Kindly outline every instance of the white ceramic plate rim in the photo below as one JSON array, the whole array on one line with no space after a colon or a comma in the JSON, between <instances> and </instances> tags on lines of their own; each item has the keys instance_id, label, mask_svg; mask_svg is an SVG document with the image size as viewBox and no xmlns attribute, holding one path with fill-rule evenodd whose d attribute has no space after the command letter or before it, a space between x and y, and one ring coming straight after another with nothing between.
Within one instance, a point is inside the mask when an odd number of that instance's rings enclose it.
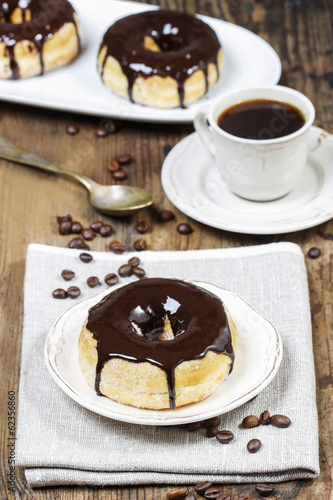
<instances>
[{"instance_id":1,"label":"white ceramic plate rim","mask_svg":"<svg viewBox=\"0 0 333 500\"><path fill-rule=\"evenodd\" d=\"M230 214L225 211L225 218L221 220L207 214L202 214L199 209L190 204L186 199L178 194L175 186L173 182L173 174L172 169L176 162L180 152L185 151L191 151L191 146L192 141L200 141L198 134L194 132L179 142L170 152L167 156L164 162L161 173L161 182L164 191L169 200L182 212L195 220L216 228L233 232L247 234L263 235L289 233L313 227L329 220L333 217L333 197L328 193L331 183L325 182L320 193L323 199L319 195L306 206L310 208L314 207L314 213L304 215L299 208L297 215L293 213L294 219L289 217L287 221L285 212L281 213L281 220L270 220L266 217L261 221L251 221L251 217L247 217L244 211L244 222L243 224L228 218ZM310 149L309 158L314 159L317 163L317 157L328 156L320 162L325 168L326 176L329 172L329 168L331 163L333 143L333 136L320 128L313 126L310 129L310 137L319 143L314 149ZM202 145L203 154L207 160L211 157ZM263 208L262 214L265 215L265 202L260 202ZM211 213L213 213L215 204L212 200L211 205ZM200 162L204 164L206 160L204 159ZM232 205L229 210L232 211Z\"/></svg>"},{"instance_id":2,"label":"white ceramic plate rim","mask_svg":"<svg viewBox=\"0 0 333 500\"><path fill-rule=\"evenodd\" d=\"M242 405L254 397L266 387L273 379L277 373L282 359L283 348L280 336L274 325L237 294L208 283L190 281L215 293L223 296L223 300L227 306L228 298L239 301L253 313L259 317L265 327L262 331L269 332L268 344L270 355L263 365L259 383L254 386L228 404L221 406L221 398L216 398L216 391L203 402L209 401L211 407L206 411L197 411L200 403L196 403L174 410L164 410L158 411L135 408L111 401L118 411L111 411L103 406L103 402L110 402L109 398L100 397L101 405L93 404L85 399L77 390L72 387L70 378L64 376L58 368L56 357L60 346L61 333L58 325L77 310L84 308L86 312L94 304L99 302L110 290L105 291L92 298L83 301L67 310L54 324L46 340L44 352L46 363L52 378L67 395L82 406L100 415L120 421L144 425L175 425L193 422L205 419L228 412ZM74 335L77 344L81 326ZM189 410L185 416L179 415L184 408ZM91 395L95 396L95 391L90 387ZM256 336L260 328L256 325ZM227 378L231 380L232 374ZM234 317L236 324L238 319ZM88 384L85 382L86 390ZM78 362L77 366L80 371Z\"/></svg>"},{"instance_id":3,"label":"white ceramic plate rim","mask_svg":"<svg viewBox=\"0 0 333 500\"><path fill-rule=\"evenodd\" d=\"M1 100L70 112L127 120L162 123L192 123L197 110L204 104L210 102L226 91L247 86L277 84L281 75L281 62L276 52L265 40L244 28L225 21L204 16L198 16L213 27L227 49L230 33L235 46L230 53L230 66L223 82L223 72L219 82L201 100L185 109L162 110L136 105L111 93L102 82L97 70L97 52L104 32L115 20L125 15L158 8L152 5L116 0L70 0L78 13L83 29L83 44L86 48L72 64L36 78L16 81L0 81L0 92ZM244 60L236 60L237 51L241 51L243 45L243 51L252 46L259 50L253 50L254 56L250 52ZM259 73L249 71L258 61L258 53L267 64L261 63ZM236 66L241 73L232 77L235 81L229 87L230 71ZM245 81L243 73L249 77L249 82ZM77 89L73 94L72 88Z\"/></svg>"}]
</instances>

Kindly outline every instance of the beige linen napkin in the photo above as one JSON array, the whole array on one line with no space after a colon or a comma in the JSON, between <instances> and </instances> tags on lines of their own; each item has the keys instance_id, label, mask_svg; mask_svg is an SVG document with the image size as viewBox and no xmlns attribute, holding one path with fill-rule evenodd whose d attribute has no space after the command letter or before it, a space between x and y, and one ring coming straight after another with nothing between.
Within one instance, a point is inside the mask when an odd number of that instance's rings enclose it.
<instances>
[{"instance_id":1,"label":"beige linen napkin","mask_svg":"<svg viewBox=\"0 0 333 500\"><path fill-rule=\"evenodd\" d=\"M43 350L46 337L53 323L61 313L78 301L92 296L106 288L102 278L110 272L114 272L134 254L115 255L111 253L92 252L94 260L87 265L79 260L80 251L33 244L29 246L26 264L21 377L20 381L17 440L18 464L24 467L27 480L32 486L75 484L101 485L172 484L196 483L208 479L218 482L272 482L302 478L313 478L319 474L318 453L318 431L310 315L307 278L303 255L299 247L290 243L279 243L255 247L177 252L144 252L138 254L149 277L159 276L207 281L239 293L276 325L283 339L284 355L278 375L254 400L222 417L221 429L229 429L235 433L236 439L228 445L218 445L215 439L208 439L203 429L192 433L177 427L156 427L127 424L103 417L83 408L64 394L51 378L45 364ZM285 430L269 426L261 426L258 435L264 444L258 454L250 454L246 449L246 444L253 436L247 431L240 432L239 425L245 415L252 414L258 415L267 408L272 414L281 413L291 417L292 425ZM79 299L54 300L51 292L57 288L66 288L71 285L80 286L82 293ZM85 283L88 276L99 276L104 285L91 290ZM76 278L67 284L59 275L63 269L70 269L76 272ZM124 284L132 278L122 278Z\"/></svg>"}]
</instances>

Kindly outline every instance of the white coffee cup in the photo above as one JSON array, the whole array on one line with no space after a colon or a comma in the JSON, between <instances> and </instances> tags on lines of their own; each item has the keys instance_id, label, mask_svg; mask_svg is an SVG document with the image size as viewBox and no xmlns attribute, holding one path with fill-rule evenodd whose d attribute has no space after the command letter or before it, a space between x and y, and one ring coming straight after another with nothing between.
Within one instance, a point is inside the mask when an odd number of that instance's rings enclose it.
<instances>
[{"instance_id":1,"label":"white coffee cup","mask_svg":"<svg viewBox=\"0 0 333 500\"><path fill-rule=\"evenodd\" d=\"M282 86L266 86L239 90L226 94L208 108L199 110L194 121L194 126L206 148L214 156L220 173L228 188L236 194L244 198L256 201L267 201L277 199L289 193L296 185L306 164L308 149L307 141L309 130L315 118L315 110L310 100L298 91ZM267 99L289 104L301 111L305 119L305 123L300 129L284 137L261 140L240 138L221 129L217 124L219 116L230 107L243 102L258 99ZM271 124L271 130L282 125L289 118L285 115L274 120Z\"/></svg>"}]
</instances>

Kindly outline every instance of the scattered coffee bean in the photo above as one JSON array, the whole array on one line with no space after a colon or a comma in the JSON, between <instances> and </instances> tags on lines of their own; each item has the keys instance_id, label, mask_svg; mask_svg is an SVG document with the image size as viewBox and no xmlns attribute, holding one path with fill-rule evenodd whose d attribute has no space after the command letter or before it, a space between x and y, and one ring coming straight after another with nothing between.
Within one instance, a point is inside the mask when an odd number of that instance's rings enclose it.
<instances>
[{"instance_id":1,"label":"scattered coffee bean","mask_svg":"<svg viewBox=\"0 0 333 500\"><path fill-rule=\"evenodd\" d=\"M90 228L95 232L99 232L100 228L105 224L101 221L97 220L98 221L95 221L90 224Z\"/></svg>"},{"instance_id":2,"label":"scattered coffee bean","mask_svg":"<svg viewBox=\"0 0 333 500\"><path fill-rule=\"evenodd\" d=\"M132 267L136 267L140 265L140 260L137 256L133 257L128 260L128 265L129 263Z\"/></svg>"},{"instance_id":3,"label":"scattered coffee bean","mask_svg":"<svg viewBox=\"0 0 333 500\"><path fill-rule=\"evenodd\" d=\"M215 417L208 419L204 421L204 424L206 428L213 427L218 427L220 425L221 421L219 417Z\"/></svg>"},{"instance_id":4,"label":"scattered coffee bean","mask_svg":"<svg viewBox=\"0 0 333 500\"><path fill-rule=\"evenodd\" d=\"M85 263L90 263L93 259L92 255L90 254L85 253L81 253L79 256L80 260Z\"/></svg>"},{"instance_id":5,"label":"scattered coffee bean","mask_svg":"<svg viewBox=\"0 0 333 500\"><path fill-rule=\"evenodd\" d=\"M217 489L218 488L212 487L210 488L209 488L205 491L204 496L205 498L210 500L211 499L215 499L222 493Z\"/></svg>"},{"instance_id":6,"label":"scattered coffee bean","mask_svg":"<svg viewBox=\"0 0 333 500\"><path fill-rule=\"evenodd\" d=\"M234 439L234 435L231 431L227 430L221 430L223 431L219 431L215 436L218 441L223 444L226 444L230 442Z\"/></svg>"},{"instance_id":7,"label":"scattered coffee bean","mask_svg":"<svg viewBox=\"0 0 333 500\"><path fill-rule=\"evenodd\" d=\"M270 420L270 424L276 427L282 428L286 428L290 426L291 422L291 420L286 416L278 414L271 416Z\"/></svg>"},{"instance_id":8,"label":"scattered coffee bean","mask_svg":"<svg viewBox=\"0 0 333 500\"><path fill-rule=\"evenodd\" d=\"M81 223L77 221L73 221L71 227L71 233L75 234L79 234L81 233L83 228L82 227Z\"/></svg>"},{"instance_id":9,"label":"scattered coffee bean","mask_svg":"<svg viewBox=\"0 0 333 500\"><path fill-rule=\"evenodd\" d=\"M79 288L75 286L73 286L68 288L67 293L68 297L72 298L73 299L78 298L76 297L80 296L81 292Z\"/></svg>"},{"instance_id":10,"label":"scattered coffee bean","mask_svg":"<svg viewBox=\"0 0 333 500\"><path fill-rule=\"evenodd\" d=\"M263 497L268 497L273 493L274 489L271 485L263 484L259 484L255 486L255 491L261 495Z\"/></svg>"},{"instance_id":11,"label":"scattered coffee bean","mask_svg":"<svg viewBox=\"0 0 333 500\"><path fill-rule=\"evenodd\" d=\"M113 253L117 254L121 254L125 252L127 248L118 241L113 241L109 244L109 248Z\"/></svg>"},{"instance_id":12,"label":"scattered coffee bean","mask_svg":"<svg viewBox=\"0 0 333 500\"><path fill-rule=\"evenodd\" d=\"M54 290L52 294L54 298L59 299L65 299L67 296L67 294L65 290L59 288L59 289Z\"/></svg>"},{"instance_id":13,"label":"scattered coffee bean","mask_svg":"<svg viewBox=\"0 0 333 500\"><path fill-rule=\"evenodd\" d=\"M265 410L264 412L260 414L259 421L261 425L266 425L270 423L270 414L268 410Z\"/></svg>"},{"instance_id":14,"label":"scattered coffee bean","mask_svg":"<svg viewBox=\"0 0 333 500\"><path fill-rule=\"evenodd\" d=\"M107 136L108 135L108 131L104 128L100 127L95 130L95 136L98 138L103 138Z\"/></svg>"},{"instance_id":15,"label":"scattered coffee bean","mask_svg":"<svg viewBox=\"0 0 333 500\"><path fill-rule=\"evenodd\" d=\"M65 216L57 216L57 220L58 224L61 224L63 222L68 221L72 222L72 216L69 214Z\"/></svg>"},{"instance_id":16,"label":"scattered coffee bean","mask_svg":"<svg viewBox=\"0 0 333 500\"><path fill-rule=\"evenodd\" d=\"M75 135L79 132L79 128L76 125L72 124L68 124L66 128L66 132L70 135Z\"/></svg>"},{"instance_id":17,"label":"scattered coffee bean","mask_svg":"<svg viewBox=\"0 0 333 500\"><path fill-rule=\"evenodd\" d=\"M172 220L176 217L175 216L173 212L169 210L164 210L160 212L159 212L158 216L158 220L162 222L167 222Z\"/></svg>"},{"instance_id":18,"label":"scattered coffee bean","mask_svg":"<svg viewBox=\"0 0 333 500\"><path fill-rule=\"evenodd\" d=\"M70 234L72 225L71 221L63 221L59 224L58 229L59 234L64 235Z\"/></svg>"},{"instance_id":19,"label":"scattered coffee bean","mask_svg":"<svg viewBox=\"0 0 333 500\"><path fill-rule=\"evenodd\" d=\"M92 276L87 279L87 285L92 288L96 287L96 286L100 285L100 281L99 281L98 277Z\"/></svg>"},{"instance_id":20,"label":"scattered coffee bean","mask_svg":"<svg viewBox=\"0 0 333 500\"><path fill-rule=\"evenodd\" d=\"M77 237L73 239L68 243L69 248L80 249L85 245L84 241L79 237Z\"/></svg>"},{"instance_id":21,"label":"scattered coffee bean","mask_svg":"<svg viewBox=\"0 0 333 500\"><path fill-rule=\"evenodd\" d=\"M73 271L69 270L63 270L61 274L62 277L65 281L69 281L73 279L75 275L75 273Z\"/></svg>"},{"instance_id":22,"label":"scattered coffee bean","mask_svg":"<svg viewBox=\"0 0 333 500\"><path fill-rule=\"evenodd\" d=\"M133 269L131 265L129 264L123 264L118 270L118 272L119 276L124 277L128 277L132 275L133 271Z\"/></svg>"},{"instance_id":23,"label":"scattered coffee bean","mask_svg":"<svg viewBox=\"0 0 333 500\"><path fill-rule=\"evenodd\" d=\"M137 251L142 251L146 250L147 246L147 245L146 241L142 239L139 239L134 242L134 249Z\"/></svg>"},{"instance_id":24,"label":"scattered coffee bean","mask_svg":"<svg viewBox=\"0 0 333 500\"><path fill-rule=\"evenodd\" d=\"M90 248L87 244L83 243L83 245L79 247L79 249L86 250L90 251Z\"/></svg>"},{"instance_id":25,"label":"scattered coffee bean","mask_svg":"<svg viewBox=\"0 0 333 500\"><path fill-rule=\"evenodd\" d=\"M200 429L202 425L202 423L200 420L199 422L195 422L187 424L187 426L186 426L188 430L192 432L196 431Z\"/></svg>"},{"instance_id":26,"label":"scattered coffee bean","mask_svg":"<svg viewBox=\"0 0 333 500\"><path fill-rule=\"evenodd\" d=\"M119 131L122 125L122 122L119 120L104 120L103 122L103 126L107 131L110 135Z\"/></svg>"},{"instance_id":27,"label":"scattered coffee bean","mask_svg":"<svg viewBox=\"0 0 333 500\"><path fill-rule=\"evenodd\" d=\"M317 247L313 247L309 249L308 254L309 258L314 259L315 259L319 258L321 254L321 250Z\"/></svg>"},{"instance_id":28,"label":"scattered coffee bean","mask_svg":"<svg viewBox=\"0 0 333 500\"><path fill-rule=\"evenodd\" d=\"M112 172L112 176L114 180L122 181L123 180L127 179L127 174L124 170L120 169L116 171L114 171Z\"/></svg>"},{"instance_id":29,"label":"scattered coffee bean","mask_svg":"<svg viewBox=\"0 0 333 500\"><path fill-rule=\"evenodd\" d=\"M216 499L217 500L231 500L231 499L230 495L224 494L219 495Z\"/></svg>"},{"instance_id":30,"label":"scattered coffee bean","mask_svg":"<svg viewBox=\"0 0 333 500\"><path fill-rule=\"evenodd\" d=\"M209 481L205 481L200 483L199 482L196 486L195 484L194 490L200 495L203 496L205 492L207 489L212 487L213 486L211 482Z\"/></svg>"},{"instance_id":31,"label":"scattered coffee bean","mask_svg":"<svg viewBox=\"0 0 333 500\"><path fill-rule=\"evenodd\" d=\"M138 233L143 234L147 233L149 229L149 226L147 222L142 220L143 221L139 221L136 225L136 229Z\"/></svg>"},{"instance_id":32,"label":"scattered coffee bean","mask_svg":"<svg viewBox=\"0 0 333 500\"><path fill-rule=\"evenodd\" d=\"M218 427L210 427L208 428L207 429L207 437L212 438L210 437L215 437L219 432L219 431Z\"/></svg>"},{"instance_id":33,"label":"scattered coffee bean","mask_svg":"<svg viewBox=\"0 0 333 500\"><path fill-rule=\"evenodd\" d=\"M167 499L170 500L183 500L185 496L188 492L187 488L181 488L167 493Z\"/></svg>"},{"instance_id":34,"label":"scattered coffee bean","mask_svg":"<svg viewBox=\"0 0 333 500\"><path fill-rule=\"evenodd\" d=\"M145 270L137 266L133 266L132 269L134 275L139 278L143 278L146 274Z\"/></svg>"},{"instance_id":35,"label":"scattered coffee bean","mask_svg":"<svg viewBox=\"0 0 333 500\"><path fill-rule=\"evenodd\" d=\"M180 234L187 235L191 234L193 231L192 227L188 224L186 223L182 223L177 226L177 230Z\"/></svg>"},{"instance_id":36,"label":"scattered coffee bean","mask_svg":"<svg viewBox=\"0 0 333 500\"><path fill-rule=\"evenodd\" d=\"M111 161L107 163L107 168L110 172L114 172L119 170L120 168L120 163L118 161L114 160Z\"/></svg>"},{"instance_id":37,"label":"scattered coffee bean","mask_svg":"<svg viewBox=\"0 0 333 500\"><path fill-rule=\"evenodd\" d=\"M107 275L106 275L104 279L105 283L110 286L112 286L118 283L119 282L119 278L116 274L112 273L111 273Z\"/></svg>"},{"instance_id":38,"label":"scattered coffee bean","mask_svg":"<svg viewBox=\"0 0 333 500\"><path fill-rule=\"evenodd\" d=\"M89 228L85 228L84 230L83 228L82 234L83 238L88 241L92 241L95 237L96 236L94 231L93 230Z\"/></svg>"},{"instance_id":39,"label":"scattered coffee bean","mask_svg":"<svg viewBox=\"0 0 333 500\"><path fill-rule=\"evenodd\" d=\"M119 164L124 165L130 163L132 160L132 156L129 154L123 154L117 157L117 162L118 160Z\"/></svg>"},{"instance_id":40,"label":"scattered coffee bean","mask_svg":"<svg viewBox=\"0 0 333 500\"><path fill-rule=\"evenodd\" d=\"M103 237L107 237L113 234L113 229L111 225L107 224L103 224L100 228L99 230L99 234Z\"/></svg>"},{"instance_id":41,"label":"scattered coffee bean","mask_svg":"<svg viewBox=\"0 0 333 500\"><path fill-rule=\"evenodd\" d=\"M258 439L253 439L249 441L247 445L247 449L250 453L254 453L258 452L262 445L261 441Z\"/></svg>"},{"instance_id":42,"label":"scattered coffee bean","mask_svg":"<svg viewBox=\"0 0 333 500\"><path fill-rule=\"evenodd\" d=\"M169 153L171 151L172 147L171 145L166 144L165 146L164 144L163 151L165 158Z\"/></svg>"},{"instance_id":43,"label":"scattered coffee bean","mask_svg":"<svg viewBox=\"0 0 333 500\"><path fill-rule=\"evenodd\" d=\"M245 417L242 422L243 427L247 428L251 428L255 427L259 425L259 418L253 415L248 415L250 416Z\"/></svg>"},{"instance_id":44,"label":"scattered coffee bean","mask_svg":"<svg viewBox=\"0 0 333 500\"><path fill-rule=\"evenodd\" d=\"M192 493L187 494L184 498L184 500L196 500L196 496Z\"/></svg>"}]
</instances>

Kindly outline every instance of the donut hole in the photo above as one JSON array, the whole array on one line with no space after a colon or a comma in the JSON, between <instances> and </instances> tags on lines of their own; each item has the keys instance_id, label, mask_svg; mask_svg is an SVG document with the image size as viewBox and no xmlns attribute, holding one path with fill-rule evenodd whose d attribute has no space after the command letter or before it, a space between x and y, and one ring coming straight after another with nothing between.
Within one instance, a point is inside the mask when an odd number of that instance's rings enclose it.
<instances>
[{"instance_id":1,"label":"donut hole","mask_svg":"<svg viewBox=\"0 0 333 500\"><path fill-rule=\"evenodd\" d=\"M171 25L171 22L164 25L162 33L156 30L152 30L145 35L143 45L145 50L155 52L160 52L164 53L181 50L185 44L184 36L183 38L179 33L179 29Z\"/></svg>"},{"instance_id":2,"label":"donut hole","mask_svg":"<svg viewBox=\"0 0 333 500\"><path fill-rule=\"evenodd\" d=\"M140 327L135 321L131 321L132 326L134 334L139 336L144 337L152 341L157 341L155 340L164 341L168 341L172 340L176 337L184 333L184 329L182 328L181 323L177 322L173 326L168 316L167 315L162 318L158 320L154 323L154 327L146 330Z\"/></svg>"}]
</instances>

